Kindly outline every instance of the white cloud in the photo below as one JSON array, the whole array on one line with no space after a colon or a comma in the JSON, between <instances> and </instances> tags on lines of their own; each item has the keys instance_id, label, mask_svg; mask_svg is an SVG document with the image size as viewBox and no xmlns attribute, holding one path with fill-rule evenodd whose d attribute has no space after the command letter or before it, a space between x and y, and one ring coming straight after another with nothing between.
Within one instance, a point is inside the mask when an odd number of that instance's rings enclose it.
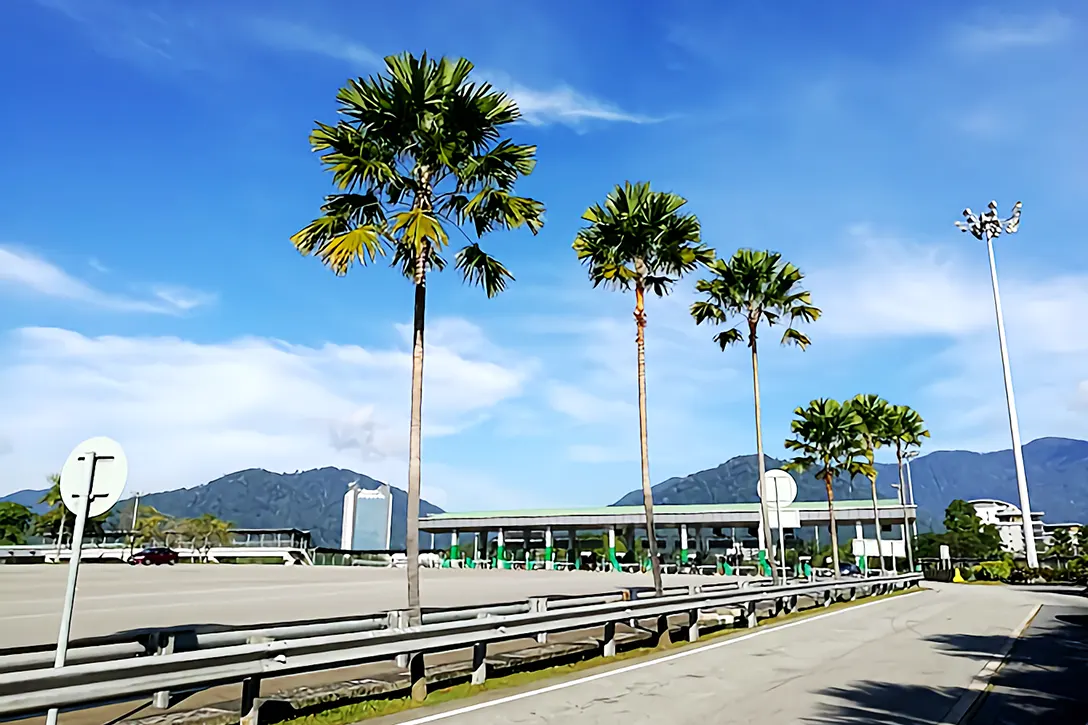
<instances>
[{"instance_id":1,"label":"white cloud","mask_svg":"<svg viewBox=\"0 0 1088 725\"><path fill-rule=\"evenodd\" d=\"M911 340L912 353L897 352L896 378L914 378L932 430L942 446L991 451L1008 446L1008 426L988 264L983 244L965 236L962 247L919 244L888 237L877 237L860 228L837 265L813 270L808 277L814 300L825 312L818 324L821 333L866 341L865 355L883 356L883 350L871 347L875 341ZM1088 417L1076 401L1084 394L1088 338L1080 334L1082 311L1088 307L1088 274L1065 272L1048 277L1029 276L1009 262L1002 265L1002 247L1020 242L1018 235L998 240L998 272L1022 436L1026 440L1048 435L1088 437Z\"/></svg>"},{"instance_id":2,"label":"white cloud","mask_svg":"<svg viewBox=\"0 0 1088 725\"><path fill-rule=\"evenodd\" d=\"M59 299L85 303L100 308L121 311L167 314L179 314L215 301L215 295L178 286L165 286L156 288L153 292L153 299L142 299L105 292L73 276L54 264L27 250L11 247L0 246L0 290L6 288Z\"/></svg>"},{"instance_id":3,"label":"white cloud","mask_svg":"<svg viewBox=\"0 0 1088 725\"><path fill-rule=\"evenodd\" d=\"M593 394L584 389L571 385L553 382L548 386L548 403L552 408L579 423L606 423L624 420L630 420L632 416L637 416L637 408L628 401L607 398Z\"/></svg>"},{"instance_id":4,"label":"white cloud","mask_svg":"<svg viewBox=\"0 0 1088 725\"><path fill-rule=\"evenodd\" d=\"M625 111L613 104L581 93L564 84L547 89L533 89L514 82L495 84L501 87L515 99L526 122L532 125L562 124L578 128L591 121L633 123L638 124L657 123L660 119Z\"/></svg>"},{"instance_id":5,"label":"white cloud","mask_svg":"<svg viewBox=\"0 0 1088 725\"><path fill-rule=\"evenodd\" d=\"M87 337L76 332L52 328L24 328L11 333L0 356L0 400L4 400L0 437L11 442L4 485L12 489L37 485L47 473L57 468L72 445L91 435L109 435L120 441L129 453L133 489L152 491L199 484L231 471L253 466L285 471L332 465L351 468L402 486L406 468L410 352L406 348L369 349L351 345L300 346L261 338L244 338L216 344L201 344L172 337ZM424 408L424 436L448 435L466 429L498 403L519 396L528 374L522 369L497 364L474 353L429 345ZM454 470L428 461L428 486L464 503ZM441 332L444 321L435 319L433 327Z\"/></svg>"},{"instance_id":6,"label":"white cloud","mask_svg":"<svg viewBox=\"0 0 1088 725\"><path fill-rule=\"evenodd\" d=\"M285 51L306 53L320 56L352 65L361 70L379 67L384 63L382 57L364 45L332 32L320 32L305 24L267 18L256 18L248 23L248 30L254 40L270 47Z\"/></svg>"},{"instance_id":7,"label":"white cloud","mask_svg":"<svg viewBox=\"0 0 1088 725\"><path fill-rule=\"evenodd\" d=\"M979 21L960 27L951 40L957 48L975 53L988 53L1011 49L1046 46L1062 41L1068 37L1073 28L1073 21L1068 17L1056 12L1048 13L1037 17L1017 16L1000 18L982 17Z\"/></svg>"}]
</instances>

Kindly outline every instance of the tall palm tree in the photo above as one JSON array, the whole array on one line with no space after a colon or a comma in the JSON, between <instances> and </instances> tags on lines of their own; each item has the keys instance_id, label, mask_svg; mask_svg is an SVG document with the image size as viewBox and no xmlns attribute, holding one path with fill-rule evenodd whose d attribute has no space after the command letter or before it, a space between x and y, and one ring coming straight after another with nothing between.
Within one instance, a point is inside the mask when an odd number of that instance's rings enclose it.
<instances>
[{"instance_id":1,"label":"tall palm tree","mask_svg":"<svg viewBox=\"0 0 1088 725\"><path fill-rule=\"evenodd\" d=\"M781 339L782 344L795 344L803 350L811 343L807 336L793 327L796 321L814 322L822 312L811 304L810 293L800 287L804 276L796 266L782 261L781 253L740 249L728 261L718 259L708 267L712 277L697 281L696 291L706 295L706 299L695 302L690 309L696 323L728 324L734 317L747 328L743 331L736 327L718 333L714 338L723 351L729 346L746 339L751 353L753 381L759 490L763 490L766 468L763 452L757 342L757 331L761 320L772 326L781 322L787 325ZM767 503L761 498L761 521L768 541L772 538ZM775 584L779 579L778 568L771 566Z\"/></svg>"},{"instance_id":2,"label":"tall palm tree","mask_svg":"<svg viewBox=\"0 0 1088 725\"><path fill-rule=\"evenodd\" d=\"M905 405L892 406L885 431L885 442L889 445L894 445L896 450L900 497L904 503L913 504L913 500L908 501L908 494L904 481L904 457L910 448L920 448L924 438L930 437L930 433L925 427L924 421L918 412ZM906 552L910 571L914 570L912 536L904 516L903 529L903 538L906 544Z\"/></svg>"},{"instance_id":3,"label":"tall palm tree","mask_svg":"<svg viewBox=\"0 0 1088 725\"><path fill-rule=\"evenodd\" d=\"M861 419L862 425L860 439L871 473L868 477L870 482L876 537L881 568L886 567L879 514L878 499L876 484L877 472L875 468L875 449L886 443L886 431L893 413L893 408L885 399L873 394L859 394L852 399L851 406ZM895 567L893 555L892 563Z\"/></svg>"},{"instance_id":4,"label":"tall palm tree","mask_svg":"<svg viewBox=\"0 0 1088 725\"><path fill-rule=\"evenodd\" d=\"M412 623L420 622L418 517L420 501L421 431L426 283L429 270L443 270L451 230L463 235L469 243L454 255L456 266L468 283L481 286L489 298L499 293L513 277L503 264L480 248L478 240L491 230L526 227L535 234L543 224L544 207L539 201L514 195L514 183L534 170L536 147L500 138L502 129L522 117L514 100L486 83L469 80L473 65L465 59L435 59L404 54L385 58L384 74L351 80L337 94L341 118L334 126L318 122L309 140L332 175L339 192L326 197L321 216L290 238L302 255L315 254L339 276L357 262L364 266L391 252L391 261L415 286L414 302L406 548L409 617Z\"/></svg>"},{"instance_id":5,"label":"tall palm tree","mask_svg":"<svg viewBox=\"0 0 1088 725\"><path fill-rule=\"evenodd\" d=\"M581 217L589 224L577 233L573 246L579 260L586 265L594 287L602 285L623 290L634 289L637 354L637 369L640 433L642 486L652 573L656 594L662 595L662 583L653 518L653 505L649 471L645 371L645 295L648 291L662 298L678 278L714 260L714 251L700 242L700 225L695 215L681 212L687 200L673 193L652 191L649 183L626 183L609 193L603 205L593 205Z\"/></svg>"},{"instance_id":6,"label":"tall palm tree","mask_svg":"<svg viewBox=\"0 0 1088 725\"><path fill-rule=\"evenodd\" d=\"M833 480L844 472L853 474L862 473L868 464L859 442L862 425L861 419L849 403L842 404L835 400L822 398L811 401L807 408L797 407L794 412L795 418L791 423L791 431L795 438L785 440L785 447L790 450L798 451L798 455L784 465L786 469L801 473L819 465L815 476L825 483L828 506L833 562L833 573L836 578L840 576L837 524L834 507Z\"/></svg>"}]
</instances>

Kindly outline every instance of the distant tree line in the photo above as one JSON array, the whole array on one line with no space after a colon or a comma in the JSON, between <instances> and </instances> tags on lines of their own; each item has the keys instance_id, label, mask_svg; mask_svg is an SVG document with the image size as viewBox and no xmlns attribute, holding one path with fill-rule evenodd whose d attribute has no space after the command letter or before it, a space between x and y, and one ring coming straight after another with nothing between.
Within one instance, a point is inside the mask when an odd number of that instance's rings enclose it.
<instances>
[{"instance_id":1,"label":"distant tree line","mask_svg":"<svg viewBox=\"0 0 1088 725\"><path fill-rule=\"evenodd\" d=\"M190 547L202 551L206 557L212 547L228 545L232 542L232 523L207 513L195 518L172 518L150 506L138 505L134 526L132 512L135 500L113 514L108 513L88 520L85 527L85 539L100 539L105 537L107 523L114 514L117 529L128 531L131 527L129 542L134 546L169 545ZM36 537L49 538L63 542L70 541L76 518L64 505L60 492L60 478L58 474L48 476L51 486L38 502L48 507L42 514L35 514L29 507L13 502L0 502L0 544L21 545Z\"/></svg>"}]
</instances>

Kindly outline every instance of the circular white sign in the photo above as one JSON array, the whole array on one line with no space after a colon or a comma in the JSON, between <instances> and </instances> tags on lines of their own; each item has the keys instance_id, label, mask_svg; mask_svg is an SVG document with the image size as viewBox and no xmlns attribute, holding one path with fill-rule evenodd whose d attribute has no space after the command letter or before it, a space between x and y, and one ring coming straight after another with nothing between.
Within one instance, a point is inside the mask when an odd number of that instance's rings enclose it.
<instances>
[{"instance_id":1,"label":"circular white sign","mask_svg":"<svg viewBox=\"0 0 1088 725\"><path fill-rule=\"evenodd\" d=\"M107 512L119 499L124 489L128 472L127 460L119 443L107 437L94 437L83 442L73 449L61 471L60 490L63 503L76 516L87 504L85 499L91 463L89 459L93 456L93 479L91 486L88 516L93 518Z\"/></svg>"},{"instance_id":2,"label":"circular white sign","mask_svg":"<svg viewBox=\"0 0 1088 725\"><path fill-rule=\"evenodd\" d=\"M793 503L797 495L797 486L792 476L786 471L779 469L775 469L765 472L763 489L759 490L760 498L771 504L777 500L778 506L787 506Z\"/></svg>"}]
</instances>

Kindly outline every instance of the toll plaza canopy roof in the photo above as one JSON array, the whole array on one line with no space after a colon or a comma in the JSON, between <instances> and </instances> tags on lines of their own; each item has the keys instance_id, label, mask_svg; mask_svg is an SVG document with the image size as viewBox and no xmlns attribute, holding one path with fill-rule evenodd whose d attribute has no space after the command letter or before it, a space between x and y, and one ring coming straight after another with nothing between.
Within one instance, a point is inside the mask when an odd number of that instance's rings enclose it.
<instances>
[{"instance_id":1,"label":"toll plaza canopy roof","mask_svg":"<svg viewBox=\"0 0 1088 725\"><path fill-rule=\"evenodd\" d=\"M645 524L645 514L642 506L613 506L597 508L519 510L431 514L420 518L420 529L428 532L477 531L504 528L516 529L563 528L599 528ZM654 504L655 526L688 525L743 527L758 526L760 519L760 503L737 503L733 504L681 505ZM802 526L829 525L827 501L798 501L782 507L784 528L790 528L786 520L796 521ZM833 503L839 525L851 525L857 522L874 523L872 500L844 500ZM915 519L915 506L902 506L894 499L878 500L881 523L899 524ZM774 504L768 506L773 521Z\"/></svg>"}]
</instances>

